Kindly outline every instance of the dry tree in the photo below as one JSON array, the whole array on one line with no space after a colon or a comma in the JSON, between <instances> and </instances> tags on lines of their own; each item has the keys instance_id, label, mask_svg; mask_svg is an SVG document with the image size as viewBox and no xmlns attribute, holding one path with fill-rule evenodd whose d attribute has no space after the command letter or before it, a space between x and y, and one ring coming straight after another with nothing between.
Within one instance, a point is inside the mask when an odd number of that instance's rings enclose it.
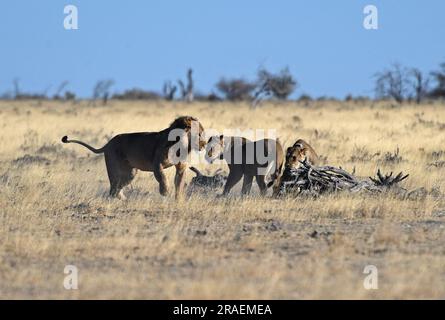
<instances>
[{"instance_id":1,"label":"dry tree","mask_svg":"<svg viewBox=\"0 0 445 320\"><path fill-rule=\"evenodd\" d=\"M174 99L174 96L177 90L177 86L173 85L170 81L166 81L164 84L163 89L164 98L168 101L170 101Z\"/></svg>"},{"instance_id":2,"label":"dry tree","mask_svg":"<svg viewBox=\"0 0 445 320\"><path fill-rule=\"evenodd\" d=\"M377 73L374 77L376 78L375 89L376 96L379 98L393 98L396 102L401 103L406 99L409 89L409 82L408 78L409 74L407 69L403 67L399 64L393 64L392 69L387 69L382 72Z\"/></svg>"},{"instance_id":3,"label":"dry tree","mask_svg":"<svg viewBox=\"0 0 445 320\"><path fill-rule=\"evenodd\" d=\"M410 73L412 79L410 81L412 87L414 92L414 98L417 104L421 104L419 103L428 95L429 87L429 80L420 70L416 68L412 68L409 73Z\"/></svg>"},{"instance_id":4,"label":"dry tree","mask_svg":"<svg viewBox=\"0 0 445 320\"><path fill-rule=\"evenodd\" d=\"M93 105L98 99L102 99L103 105L106 105L108 101L110 94L109 90L114 84L114 80L108 79L106 80L101 80L97 82L93 89L93 94L92 99Z\"/></svg>"},{"instance_id":5,"label":"dry tree","mask_svg":"<svg viewBox=\"0 0 445 320\"><path fill-rule=\"evenodd\" d=\"M358 178L345 170L331 166L313 166L305 159L298 168L286 168L283 173L279 186L278 195L285 195L292 194L297 195L304 194L317 196L321 194L342 191L348 191L354 193L365 191L373 193L380 193L396 187L402 181L410 175L405 175L401 172L394 177L392 172L388 175L383 175L379 169L375 178L371 178L364 180Z\"/></svg>"},{"instance_id":6,"label":"dry tree","mask_svg":"<svg viewBox=\"0 0 445 320\"><path fill-rule=\"evenodd\" d=\"M61 96L62 91L66 88L69 83L68 81L63 81L58 87L55 94L54 93L53 99L55 100L59 100L63 98L62 94Z\"/></svg>"},{"instance_id":7,"label":"dry tree","mask_svg":"<svg viewBox=\"0 0 445 320\"><path fill-rule=\"evenodd\" d=\"M279 100L286 100L294 91L297 88L298 84L292 75L287 67L286 67L277 74L273 74L265 69L260 69L258 73L258 77L257 84L258 90L254 93L253 106L256 106L263 98L267 97L271 97L275 98Z\"/></svg>"},{"instance_id":8,"label":"dry tree","mask_svg":"<svg viewBox=\"0 0 445 320\"><path fill-rule=\"evenodd\" d=\"M193 102L194 98L194 92L193 94L194 87L194 83L192 75L193 71L190 67L187 72L187 84L183 84L185 83L181 80L178 80L178 84L180 88L181 94L182 99L187 102Z\"/></svg>"},{"instance_id":9,"label":"dry tree","mask_svg":"<svg viewBox=\"0 0 445 320\"><path fill-rule=\"evenodd\" d=\"M444 98L445 96L445 63L442 63L440 66L441 69L437 71L432 72L431 75L433 77L435 84L435 86L431 91L429 95L433 98Z\"/></svg>"}]
</instances>

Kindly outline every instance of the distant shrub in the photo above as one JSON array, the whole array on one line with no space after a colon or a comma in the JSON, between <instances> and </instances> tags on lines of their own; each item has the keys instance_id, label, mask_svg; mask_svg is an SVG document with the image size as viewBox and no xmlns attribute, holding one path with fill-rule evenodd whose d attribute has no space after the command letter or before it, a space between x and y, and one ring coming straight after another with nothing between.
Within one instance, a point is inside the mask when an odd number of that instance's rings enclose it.
<instances>
[{"instance_id":1,"label":"distant shrub","mask_svg":"<svg viewBox=\"0 0 445 320\"><path fill-rule=\"evenodd\" d=\"M445 63L442 63L440 66L441 69L439 71L435 71L431 73L435 83L435 86L431 91L429 95L433 98L445 98Z\"/></svg>"},{"instance_id":2,"label":"distant shrub","mask_svg":"<svg viewBox=\"0 0 445 320\"><path fill-rule=\"evenodd\" d=\"M354 96L350 94L348 94L345 98L344 100L348 102L366 102L370 100L370 98L365 96Z\"/></svg>"},{"instance_id":3,"label":"distant shrub","mask_svg":"<svg viewBox=\"0 0 445 320\"><path fill-rule=\"evenodd\" d=\"M19 86L19 82L18 78L13 80L14 91L13 98L16 100L41 100L48 99L46 92L42 93L30 93L22 92Z\"/></svg>"},{"instance_id":4,"label":"distant shrub","mask_svg":"<svg viewBox=\"0 0 445 320\"><path fill-rule=\"evenodd\" d=\"M21 93L14 96L16 97L13 97L17 100L41 100L48 99L48 98L45 94L33 93Z\"/></svg>"},{"instance_id":5,"label":"distant shrub","mask_svg":"<svg viewBox=\"0 0 445 320\"><path fill-rule=\"evenodd\" d=\"M245 80L241 78L231 79L227 79L223 78L216 84L216 88L224 95L225 99L232 101L250 100L252 97L252 93L256 86L256 85Z\"/></svg>"},{"instance_id":6,"label":"distant shrub","mask_svg":"<svg viewBox=\"0 0 445 320\"><path fill-rule=\"evenodd\" d=\"M375 94L378 99L386 99L391 98L400 103L407 99L409 96L410 85L409 78L409 70L399 64L395 63L390 68L378 73L374 74L375 80Z\"/></svg>"},{"instance_id":7,"label":"distant shrub","mask_svg":"<svg viewBox=\"0 0 445 320\"><path fill-rule=\"evenodd\" d=\"M320 101L337 101L337 98L336 97L328 96L322 95L324 96L317 97L317 99L315 100Z\"/></svg>"},{"instance_id":8,"label":"distant shrub","mask_svg":"<svg viewBox=\"0 0 445 320\"><path fill-rule=\"evenodd\" d=\"M258 73L258 90L255 96L257 98L261 95L270 96L276 98L280 100L285 100L293 93L297 86L297 81L293 77L290 72L288 68L283 68L278 74L274 74L270 72L265 69L261 69Z\"/></svg>"},{"instance_id":9,"label":"distant shrub","mask_svg":"<svg viewBox=\"0 0 445 320\"><path fill-rule=\"evenodd\" d=\"M112 99L123 100L155 100L162 99L161 95L155 92L151 91L147 91L140 89L136 88L132 88L134 89L127 90L122 93L117 93L112 96Z\"/></svg>"},{"instance_id":10,"label":"distant shrub","mask_svg":"<svg viewBox=\"0 0 445 320\"><path fill-rule=\"evenodd\" d=\"M213 93L207 94L197 93L195 94L194 99L197 101L208 101L213 102L218 101L222 101L223 99L216 94L212 92Z\"/></svg>"},{"instance_id":11,"label":"distant shrub","mask_svg":"<svg viewBox=\"0 0 445 320\"><path fill-rule=\"evenodd\" d=\"M407 68L395 63L389 68L379 73L375 74L375 91L377 99L393 99L400 104L404 101L413 101L419 103L429 96L433 96L432 92L429 91L430 78L417 68ZM436 79L438 86L435 91L440 93L441 79L441 72L436 72L431 74ZM442 74L443 78L444 94L445 92L445 73Z\"/></svg>"},{"instance_id":12,"label":"distant shrub","mask_svg":"<svg viewBox=\"0 0 445 320\"><path fill-rule=\"evenodd\" d=\"M207 96L207 100L210 101L222 101L222 98L220 97L216 94L212 92L213 93L211 93Z\"/></svg>"},{"instance_id":13,"label":"distant shrub","mask_svg":"<svg viewBox=\"0 0 445 320\"><path fill-rule=\"evenodd\" d=\"M72 101L70 100L75 100L76 98L76 94L70 91L66 91L64 95L65 100Z\"/></svg>"},{"instance_id":14,"label":"distant shrub","mask_svg":"<svg viewBox=\"0 0 445 320\"><path fill-rule=\"evenodd\" d=\"M313 100L311 96L307 94L302 94L298 99L298 101L303 102L311 101Z\"/></svg>"},{"instance_id":15,"label":"distant shrub","mask_svg":"<svg viewBox=\"0 0 445 320\"><path fill-rule=\"evenodd\" d=\"M397 147L397 149L393 152L386 152L383 157L382 161L386 163L399 163L403 161L403 159L399 151L399 147Z\"/></svg>"}]
</instances>

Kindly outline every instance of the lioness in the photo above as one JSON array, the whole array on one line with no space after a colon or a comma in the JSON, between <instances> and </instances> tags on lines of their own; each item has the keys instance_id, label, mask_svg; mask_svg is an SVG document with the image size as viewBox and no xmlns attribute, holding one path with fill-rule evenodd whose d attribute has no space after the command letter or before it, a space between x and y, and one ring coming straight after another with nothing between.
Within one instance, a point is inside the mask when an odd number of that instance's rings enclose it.
<instances>
[{"instance_id":1,"label":"lioness","mask_svg":"<svg viewBox=\"0 0 445 320\"><path fill-rule=\"evenodd\" d=\"M316 165L318 164L319 160L318 156L315 151L307 142L302 139L298 139L292 147L287 148L286 155L286 160L285 167L297 167L300 165L300 161L307 159L311 164Z\"/></svg>"},{"instance_id":2,"label":"lioness","mask_svg":"<svg viewBox=\"0 0 445 320\"><path fill-rule=\"evenodd\" d=\"M265 195L267 189L277 181L283 165L284 159L284 153L281 145L277 140L267 139L253 141L240 137L231 137L222 135L212 137L207 141L206 156L207 160L211 163L217 158L226 160L229 167L229 175L226 183L224 187L223 196L228 194L234 185L243 177L242 195L249 194L252 185L253 177L255 177L260 190L261 195ZM272 168L271 180L266 186L265 177Z\"/></svg>"},{"instance_id":3,"label":"lioness","mask_svg":"<svg viewBox=\"0 0 445 320\"><path fill-rule=\"evenodd\" d=\"M178 142L183 146L188 156L192 148L193 150L202 150L206 143L203 137L204 128L196 118L189 116L182 116L173 121L169 127L159 132L143 132L120 134L112 138L106 145L99 149L94 148L84 142L76 140L68 140L67 135L62 138L62 143L77 143L87 148L91 151L97 154L104 153L106 166L110 184L110 196L125 199L122 189L132 181L138 169L144 171L153 172L155 177L159 184L159 188L160 194L164 196L168 194L168 190L166 178L162 170L175 165L176 169L175 182L175 198L177 199L182 193L184 182L185 171L187 167L186 160L186 156L171 162L172 156L171 147ZM170 133L174 134L173 138L168 139ZM178 135L183 131L183 139ZM192 137L192 133L199 136ZM171 131L176 129L180 129L177 131ZM194 127L192 131L192 123ZM176 153L177 156L179 149Z\"/></svg>"},{"instance_id":4,"label":"lioness","mask_svg":"<svg viewBox=\"0 0 445 320\"><path fill-rule=\"evenodd\" d=\"M318 156L315 151L307 142L302 139L298 139L293 146L287 148L286 155L285 167L285 171L293 168L297 168L301 165L301 161L304 161L305 159L313 165L317 165L319 161ZM273 189L273 196L277 196L279 195L282 176L279 180L275 185Z\"/></svg>"}]
</instances>

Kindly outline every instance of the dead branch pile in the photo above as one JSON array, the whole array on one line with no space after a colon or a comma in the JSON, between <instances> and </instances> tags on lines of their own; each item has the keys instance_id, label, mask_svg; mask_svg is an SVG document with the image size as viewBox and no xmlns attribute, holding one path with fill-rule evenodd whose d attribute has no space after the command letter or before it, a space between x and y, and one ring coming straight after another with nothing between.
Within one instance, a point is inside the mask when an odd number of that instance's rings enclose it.
<instances>
[{"instance_id":1,"label":"dead branch pile","mask_svg":"<svg viewBox=\"0 0 445 320\"><path fill-rule=\"evenodd\" d=\"M380 193L396 187L403 190L405 190L397 185L397 184L407 178L409 175L405 175L401 172L394 177L392 173L384 175L378 170L376 177L363 180L358 178L342 169L331 166L313 166L305 160L301 164L299 168L286 168L283 173L279 188L278 195L298 194L317 195L330 192L347 191L355 193L362 191L374 193Z\"/></svg>"}]
</instances>

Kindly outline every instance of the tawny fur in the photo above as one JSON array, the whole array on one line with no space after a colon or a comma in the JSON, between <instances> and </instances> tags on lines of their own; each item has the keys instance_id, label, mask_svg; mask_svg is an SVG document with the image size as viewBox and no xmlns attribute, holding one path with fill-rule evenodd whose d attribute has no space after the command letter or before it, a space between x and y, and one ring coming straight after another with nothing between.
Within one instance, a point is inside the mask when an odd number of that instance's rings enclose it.
<instances>
[{"instance_id":1,"label":"tawny fur","mask_svg":"<svg viewBox=\"0 0 445 320\"><path fill-rule=\"evenodd\" d=\"M286 155L285 168L297 168L301 165L301 161L307 159L311 164L316 165L320 162L317 154L313 148L303 139L298 139L292 146L287 148ZM273 195L276 196L279 190L280 180L275 185L273 191Z\"/></svg>"},{"instance_id":2,"label":"tawny fur","mask_svg":"<svg viewBox=\"0 0 445 320\"><path fill-rule=\"evenodd\" d=\"M287 148L286 155L286 162L285 167L298 167L303 160L307 159L311 164L316 165L318 164L319 160L318 156L314 149L305 141L302 139L298 139L292 147Z\"/></svg>"},{"instance_id":3,"label":"tawny fur","mask_svg":"<svg viewBox=\"0 0 445 320\"><path fill-rule=\"evenodd\" d=\"M261 195L265 195L268 188L278 181L284 161L284 154L282 146L278 141L270 139L265 139L256 141L252 141L242 137L230 137L221 135L210 138L208 142L207 153L208 158L214 159L213 148L215 144L220 146L220 152L218 152L217 158L226 160L229 168L229 175L226 183L224 187L223 195L229 194L231 189L243 178L242 194L245 195L250 193L254 176L260 190ZM265 181L266 175L259 173L259 169L264 169L270 166L270 163L260 163L257 158L253 159L253 163L246 162L246 150L253 150L256 156L256 151L260 145L264 151L264 154L275 153L275 162L272 166L275 168L270 177L272 179L267 185ZM242 154L241 162L237 163L235 154Z\"/></svg>"},{"instance_id":4,"label":"tawny fur","mask_svg":"<svg viewBox=\"0 0 445 320\"><path fill-rule=\"evenodd\" d=\"M99 149L92 147L84 142L77 140L69 140L67 136L62 137L62 143L77 143L87 148L91 151L97 154L104 153L106 166L110 184L110 196L114 197L125 198L123 194L122 189L130 183L138 170L153 172L155 177L159 184L159 188L160 194L164 196L168 194L168 187L165 175L163 170L174 165L176 167L175 184L175 197L178 198L183 193L185 172L187 165L185 161L173 164L168 158L169 148L177 141L168 141L169 132L174 129L183 129L186 133L190 142L192 124L195 120L199 128L199 140L194 147L192 143L188 143L187 152L189 153L192 148L200 150L204 147L206 142L202 137L204 129L196 118L189 116L178 117L168 128L158 132L143 132L119 134L112 138L106 145Z\"/></svg>"}]
</instances>

